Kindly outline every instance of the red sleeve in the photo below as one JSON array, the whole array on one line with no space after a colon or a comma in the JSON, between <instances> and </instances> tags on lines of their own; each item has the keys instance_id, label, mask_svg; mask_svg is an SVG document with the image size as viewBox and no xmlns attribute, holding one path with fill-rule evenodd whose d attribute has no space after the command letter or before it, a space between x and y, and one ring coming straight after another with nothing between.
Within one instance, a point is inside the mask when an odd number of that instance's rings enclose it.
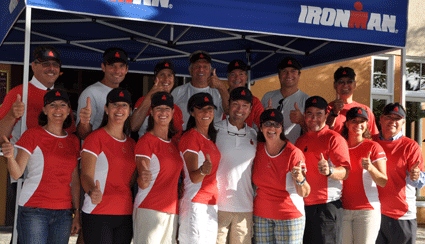
<instances>
[{"instance_id":1,"label":"red sleeve","mask_svg":"<svg viewBox=\"0 0 425 244\"><path fill-rule=\"evenodd\" d=\"M195 135L194 137L193 129L184 134L181 138L178 147L180 152L183 154L188 150L193 151L191 152L197 153L201 150L201 146L199 142L198 143L198 139Z\"/></svg>"},{"instance_id":2,"label":"red sleeve","mask_svg":"<svg viewBox=\"0 0 425 244\"><path fill-rule=\"evenodd\" d=\"M102 150L101 149L101 144L102 138L100 138L100 130L93 132L84 140L82 150L85 150L90 152L98 156Z\"/></svg>"},{"instance_id":3,"label":"red sleeve","mask_svg":"<svg viewBox=\"0 0 425 244\"><path fill-rule=\"evenodd\" d=\"M386 156L385 152L381 146L376 142L371 142L373 143L371 149L371 154L370 159L372 163L377 162L375 161L380 160L386 158Z\"/></svg>"},{"instance_id":4,"label":"red sleeve","mask_svg":"<svg viewBox=\"0 0 425 244\"><path fill-rule=\"evenodd\" d=\"M411 144L408 150L406 151L411 152L407 155L407 160L409 171L409 173L412 167L412 166L418 162L419 162L419 169L422 171L424 171L424 165L422 151L419 145L414 141L413 141L409 143Z\"/></svg>"},{"instance_id":5,"label":"red sleeve","mask_svg":"<svg viewBox=\"0 0 425 244\"><path fill-rule=\"evenodd\" d=\"M135 155L138 156L144 156L150 159L151 159L152 153L151 145L149 139L151 136L149 132L148 132L144 134L138 141L135 148Z\"/></svg>"},{"instance_id":6,"label":"red sleeve","mask_svg":"<svg viewBox=\"0 0 425 244\"><path fill-rule=\"evenodd\" d=\"M349 169L351 168L350 162L350 158L349 154L348 145L346 141L343 137L338 134L334 134L331 139L330 141L329 150L329 159L330 157L332 163L337 167L341 166L345 167Z\"/></svg>"},{"instance_id":7,"label":"red sleeve","mask_svg":"<svg viewBox=\"0 0 425 244\"><path fill-rule=\"evenodd\" d=\"M16 87L9 91L5 97L3 102L0 107L0 120L3 119L10 110L11 109L13 104L17 99L17 94L20 94L22 98L22 87L21 85L17 87Z\"/></svg>"},{"instance_id":8,"label":"red sleeve","mask_svg":"<svg viewBox=\"0 0 425 244\"><path fill-rule=\"evenodd\" d=\"M256 124L259 129L260 123L260 117L264 109L260 101L257 97L253 97L253 107L251 113L253 116L254 123Z\"/></svg>"},{"instance_id":9,"label":"red sleeve","mask_svg":"<svg viewBox=\"0 0 425 244\"><path fill-rule=\"evenodd\" d=\"M36 141L38 141L34 138L37 138L37 130L29 129L25 131L20 138L16 143L17 146L21 147L30 152L30 154L32 154L37 145L36 146Z\"/></svg>"},{"instance_id":10,"label":"red sleeve","mask_svg":"<svg viewBox=\"0 0 425 244\"><path fill-rule=\"evenodd\" d=\"M142 98L139 98L136 102L134 106L134 110L135 110L139 107L137 106L140 106L143 101L145 97L140 97Z\"/></svg>"},{"instance_id":11,"label":"red sleeve","mask_svg":"<svg viewBox=\"0 0 425 244\"><path fill-rule=\"evenodd\" d=\"M302 169L306 171L305 157L301 150L294 146L292 154L290 160L290 169L291 169L295 166L300 162L300 165Z\"/></svg>"},{"instance_id":12,"label":"red sleeve","mask_svg":"<svg viewBox=\"0 0 425 244\"><path fill-rule=\"evenodd\" d=\"M378 128L376 124L375 117L372 111L367 107L367 109L366 110L368 115L369 121L368 120L369 126L369 130L371 134L371 135L375 135L380 133L379 132Z\"/></svg>"}]
</instances>

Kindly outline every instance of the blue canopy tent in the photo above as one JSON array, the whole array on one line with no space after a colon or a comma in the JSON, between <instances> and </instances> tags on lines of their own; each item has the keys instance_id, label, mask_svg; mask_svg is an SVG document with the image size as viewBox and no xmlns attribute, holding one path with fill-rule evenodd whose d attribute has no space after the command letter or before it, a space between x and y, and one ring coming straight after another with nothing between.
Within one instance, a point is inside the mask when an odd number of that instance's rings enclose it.
<instances>
[{"instance_id":1,"label":"blue canopy tent","mask_svg":"<svg viewBox=\"0 0 425 244\"><path fill-rule=\"evenodd\" d=\"M305 68L401 49L403 57L406 38L408 1L392 0L372 0L361 2L353 0L330 0L326 1L312 0L272 0L266 1L250 0L93 0L3 0L0 4L0 59L2 63L24 64L24 88L27 88L31 50L41 44L52 44L61 52L63 67L90 69L98 69L103 52L107 47L114 46L121 47L129 53L130 58L129 69L134 72L152 73L155 64L161 59L169 58L174 61L178 75L188 76L188 57L193 51L201 49L210 52L213 58L213 65L219 76L225 77L227 64L232 60L238 58L246 61L251 67L249 74L252 81L277 74L276 65L284 56L291 55L297 58ZM24 102L27 97L24 89Z\"/></svg>"}]
</instances>

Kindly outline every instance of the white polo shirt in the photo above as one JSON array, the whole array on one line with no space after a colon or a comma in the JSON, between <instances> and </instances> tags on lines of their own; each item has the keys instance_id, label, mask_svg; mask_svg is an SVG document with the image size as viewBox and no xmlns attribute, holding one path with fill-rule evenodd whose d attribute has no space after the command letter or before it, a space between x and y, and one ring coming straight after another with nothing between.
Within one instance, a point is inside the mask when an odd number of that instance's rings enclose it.
<instances>
[{"instance_id":1,"label":"white polo shirt","mask_svg":"<svg viewBox=\"0 0 425 244\"><path fill-rule=\"evenodd\" d=\"M245 124L245 127L240 130L228 122L228 118L215 124L215 127L218 131L216 142L217 147L222 155L217 173L218 189L219 193L218 202L218 208L220 211L233 212L253 212L253 189L251 180L252 172L252 167L256 152L257 140L257 134L255 130Z\"/></svg>"}]
</instances>

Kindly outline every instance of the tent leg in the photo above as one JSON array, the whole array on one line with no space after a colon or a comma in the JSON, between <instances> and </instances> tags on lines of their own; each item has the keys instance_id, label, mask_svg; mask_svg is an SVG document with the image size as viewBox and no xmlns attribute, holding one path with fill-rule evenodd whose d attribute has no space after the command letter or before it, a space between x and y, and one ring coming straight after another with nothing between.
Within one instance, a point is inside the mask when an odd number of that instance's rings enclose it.
<instances>
[{"instance_id":1,"label":"tent leg","mask_svg":"<svg viewBox=\"0 0 425 244\"><path fill-rule=\"evenodd\" d=\"M31 24L31 8L27 6L25 11L26 15L25 26L25 35L24 58L24 64L23 87L23 91L22 102L27 105L28 90L29 70L30 48ZM17 184L17 190L15 208L14 224L13 231L13 238L12 243L17 244L18 235L16 226L17 226L18 202L19 197L21 193L22 183L23 185L23 179L18 179ZM25 110L24 114L21 119L21 134L26 130L26 121L27 111ZM25 172L24 177L25 179Z\"/></svg>"}]
</instances>

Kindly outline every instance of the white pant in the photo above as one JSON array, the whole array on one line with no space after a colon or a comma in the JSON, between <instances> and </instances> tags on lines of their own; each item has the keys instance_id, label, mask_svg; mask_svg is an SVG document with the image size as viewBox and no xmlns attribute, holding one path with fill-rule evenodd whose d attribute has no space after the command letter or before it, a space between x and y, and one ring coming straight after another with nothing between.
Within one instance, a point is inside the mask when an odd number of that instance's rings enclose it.
<instances>
[{"instance_id":1,"label":"white pant","mask_svg":"<svg viewBox=\"0 0 425 244\"><path fill-rule=\"evenodd\" d=\"M133 212L133 244L155 244L159 243L164 244L173 244L177 243L177 235L178 219L178 215L148 209L140 208L135 208Z\"/></svg>"},{"instance_id":2,"label":"white pant","mask_svg":"<svg viewBox=\"0 0 425 244\"><path fill-rule=\"evenodd\" d=\"M381 223L381 214L380 209L370 210L349 210L343 209L343 244L374 244L378 235Z\"/></svg>"},{"instance_id":3,"label":"white pant","mask_svg":"<svg viewBox=\"0 0 425 244\"><path fill-rule=\"evenodd\" d=\"M180 204L179 225L180 223L179 231L179 235L178 239L180 244L215 244L217 239L218 223L218 219L217 215L218 209L217 205L210 205L192 202L185 200L181 200Z\"/></svg>"}]
</instances>

